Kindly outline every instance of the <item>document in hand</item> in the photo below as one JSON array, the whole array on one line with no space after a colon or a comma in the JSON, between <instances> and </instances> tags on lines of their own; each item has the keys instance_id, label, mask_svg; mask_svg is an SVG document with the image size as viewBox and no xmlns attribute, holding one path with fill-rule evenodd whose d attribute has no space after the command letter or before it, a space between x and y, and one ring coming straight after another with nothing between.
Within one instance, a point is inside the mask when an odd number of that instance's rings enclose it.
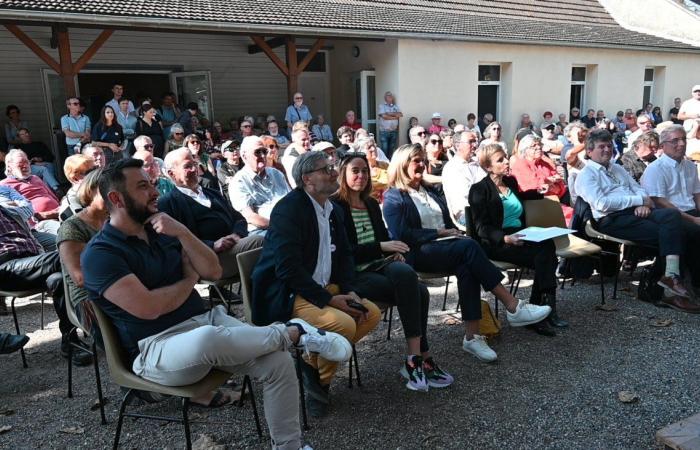
<instances>
[{"instance_id":1,"label":"document in hand","mask_svg":"<svg viewBox=\"0 0 700 450\"><path fill-rule=\"evenodd\" d=\"M568 234L574 233L576 231L571 229L558 227L529 227L517 232L516 234L520 235L520 239L523 240L535 242L539 242Z\"/></svg>"}]
</instances>

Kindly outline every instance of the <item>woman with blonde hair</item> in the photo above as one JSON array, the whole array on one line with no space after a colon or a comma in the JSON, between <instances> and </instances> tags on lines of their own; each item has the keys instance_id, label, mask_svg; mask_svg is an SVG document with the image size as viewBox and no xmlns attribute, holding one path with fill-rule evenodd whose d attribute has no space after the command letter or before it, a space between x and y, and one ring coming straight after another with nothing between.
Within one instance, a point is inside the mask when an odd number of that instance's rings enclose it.
<instances>
[{"instance_id":1,"label":"woman with blonde hair","mask_svg":"<svg viewBox=\"0 0 700 450\"><path fill-rule=\"evenodd\" d=\"M59 218L62 222L81 210L84 206L80 201L77 193L81 182L89 172L95 168L94 159L84 154L76 154L68 157L64 163L64 173L66 177L71 184L71 187L61 201L59 212Z\"/></svg>"},{"instance_id":2,"label":"woman with blonde hair","mask_svg":"<svg viewBox=\"0 0 700 450\"><path fill-rule=\"evenodd\" d=\"M493 121L484 129L483 134L484 139L482 141L479 148L483 148L485 146L489 144L498 144L503 148L506 153L508 153L508 149L506 144L502 138L502 132L503 132L501 124L497 121Z\"/></svg>"},{"instance_id":3,"label":"woman with blonde hair","mask_svg":"<svg viewBox=\"0 0 700 450\"><path fill-rule=\"evenodd\" d=\"M493 265L477 242L462 235L452 222L446 203L423 178L426 167L426 155L420 144L403 145L394 152L389 169L389 176L393 186L385 193L383 213L392 239L404 242L411 249L403 256L417 271L450 273L457 277L458 293L462 317L465 324L465 334L462 345L463 350L483 361L491 362L497 359L497 355L487 344L484 337L477 333L481 316L480 286L494 294L506 307L508 320L511 326L524 326L537 323L546 318L552 310L549 306L532 305L514 298L501 284L503 276L499 269Z\"/></svg>"}]
</instances>

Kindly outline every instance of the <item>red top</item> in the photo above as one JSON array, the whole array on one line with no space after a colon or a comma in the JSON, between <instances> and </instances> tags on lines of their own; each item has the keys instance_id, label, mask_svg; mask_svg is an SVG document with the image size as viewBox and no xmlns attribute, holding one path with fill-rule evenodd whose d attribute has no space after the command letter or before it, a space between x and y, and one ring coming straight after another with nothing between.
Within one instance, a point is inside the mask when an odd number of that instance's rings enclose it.
<instances>
[{"instance_id":1,"label":"red top","mask_svg":"<svg viewBox=\"0 0 700 450\"><path fill-rule=\"evenodd\" d=\"M351 128L354 130L360 129L362 127L360 123L359 122L355 122L352 124L351 124L346 121L345 121L341 124L341 128L342 127L346 126Z\"/></svg>"},{"instance_id":2,"label":"red top","mask_svg":"<svg viewBox=\"0 0 700 450\"><path fill-rule=\"evenodd\" d=\"M60 204L58 199L51 189L37 176L33 175L23 180L9 177L1 181L0 183L11 187L17 191L30 201L35 212L48 212L56 210Z\"/></svg>"},{"instance_id":3,"label":"red top","mask_svg":"<svg viewBox=\"0 0 700 450\"><path fill-rule=\"evenodd\" d=\"M516 179L520 188L522 191L535 190L539 190L541 186L548 182L546 178L557 175L556 167L547 161L543 159L532 161L521 157L515 159L511 167L511 173ZM556 195L560 197L566 193L566 187L562 179L551 185L549 189L544 195Z\"/></svg>"}]
</instances>

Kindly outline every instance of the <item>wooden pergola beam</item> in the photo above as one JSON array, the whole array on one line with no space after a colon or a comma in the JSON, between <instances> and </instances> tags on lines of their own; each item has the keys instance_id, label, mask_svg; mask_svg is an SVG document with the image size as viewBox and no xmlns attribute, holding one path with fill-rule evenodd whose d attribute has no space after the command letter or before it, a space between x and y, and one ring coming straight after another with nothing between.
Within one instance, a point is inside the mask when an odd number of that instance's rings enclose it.
<instances>
[{"instance_id":1,"label":"wooden pergola beam","mask_svg":"<svg viewBox=\"0 0 700 450\"><path fill-rule=\"evenodd\" d=\"M5 27L37 56L56 72L60 74L61 70L60 64L37 44L16 25L6 24Z\"/></svg>"},{"instance_id":2,"label":"wooden pergola beam","mask_svg":"<svg viewBox=\"0 0 700 450\"><path fill-rule=\"evenodd\" d=\"M268 47L272 49L283 45L286 43L286 39L283 37L275 37L265 41ZM248 54L256 54L264 51L259 45L256 44L248 46Z\"/></svg>"},{"instance_id":3,"label":"wooden pergola beam","mask_svg":"<svg viewBox=\"0 0 700 450\"><path fill-rule=\"evenodd\" d=\"M316 55L319 50L323 47L325 40L322 38L318 38L307 54L299 64L297 69L299 74L301 74Z\"/></svg>"},{"instance_id":4,"label":"wooden pergola beam","mask_svg":"<svg viewBox=\"0 0 700 450\"><path fill-rule=\"evenodd\" d=\"M85 51L73 65L73 73L78 74L96 53L104 44L109 38L113 34L114 30L110 29L107 29L102 31L98 37L95 40Z\"/></svg>"},{"instance_id":5,"label":"wooden pergola beam","mask_svg":"<svg viewBox=\"0 0 700 450\"><path fill-rule=\"evenodd\" d=\"M289 71L287 66L282 61L267 44L263 37L254 35L250 36L253 41L268 57L283 74L287 77L289 76Z\"/></svg>"}]
</instances>

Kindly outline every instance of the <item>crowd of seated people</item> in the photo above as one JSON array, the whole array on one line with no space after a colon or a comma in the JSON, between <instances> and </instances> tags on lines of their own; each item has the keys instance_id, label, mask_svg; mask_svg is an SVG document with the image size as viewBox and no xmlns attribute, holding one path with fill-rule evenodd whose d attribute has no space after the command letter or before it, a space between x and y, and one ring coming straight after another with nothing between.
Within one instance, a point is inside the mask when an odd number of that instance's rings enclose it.
<instances>
[{"instance_id":1,"label":"crowd of seated people","mask_svg":"<svg viewBox=\"0 0 700 450\"><path fill-rule=\"evenodd\" d=\"M0 184L0 287L43 287L53 294L64 351L70 337L63 288L85 329L95 328L91 308L99 306L114 324L135 374L158 383L176 386L199 380L213 367L263 378L266 416L275 448L300 448L298 389L289 349L305 350L300 365L306 405L311 416L322 417L331 411L331 389L338 363L350 359L353 346L377 326L381 308L397 306L407 346L399 368L408 389L418 391L451 386L457 376L439 365L428 338L429 292L418 276L422 271L455 275L464 329L462 349L482 361L493 362L498 356L478 330L482 314L481 290L489 292L505 306L508 322L548 337L568 326L557 306L557 258L553 240L536 243L521 239L526 201L548 197L561 203L564 211L585 204L598 231L656 250L659 285L665 290L659 304L690 313L700 313L700 306L690 300L700 295L700 179L693 159L700 128L700 86L693 87L691 98L671 111L671 122L663 122L659 110L649 105L636 113L620 111L612 121L591 108L583 118L575 107L569 117L546 112L540 124L524 113L512 146L506 142L501 125L492 114L441 123L441 114L434 113L427 128L416 118L407 132L410 144L397 147L398 119L403 116L389 91L379 109L378 140L358 123L351 110L335 133L322 115L313 116L298 92L282 121L245 116L229 122L230 131L214 120L211 127L195 102L179 109L172 94L165 94L160 110L147 98L135 106L123 96L123 86L116 83L96 125L91 127L78 99L70 98L62 122L71 154L62 165L69 184L66 194L56 180L52 154L45 145L33 141L16 105L8 108L7 141L18 148L3 153L7 177ZM243 324L220 307L207 310L193 285L238 274L236 255L258 247L263 249L252 274L251 324ZM533 280L529 301L516 298L502 285L503 275L491 260L530 268ZM215 408L231 402L228 396L216 390L192 401ZM27 337L1 334L0 353L15 351L26 344ZM75 352L75 363L88 364L90 354Z\"/></svg>"}]
</instances>

